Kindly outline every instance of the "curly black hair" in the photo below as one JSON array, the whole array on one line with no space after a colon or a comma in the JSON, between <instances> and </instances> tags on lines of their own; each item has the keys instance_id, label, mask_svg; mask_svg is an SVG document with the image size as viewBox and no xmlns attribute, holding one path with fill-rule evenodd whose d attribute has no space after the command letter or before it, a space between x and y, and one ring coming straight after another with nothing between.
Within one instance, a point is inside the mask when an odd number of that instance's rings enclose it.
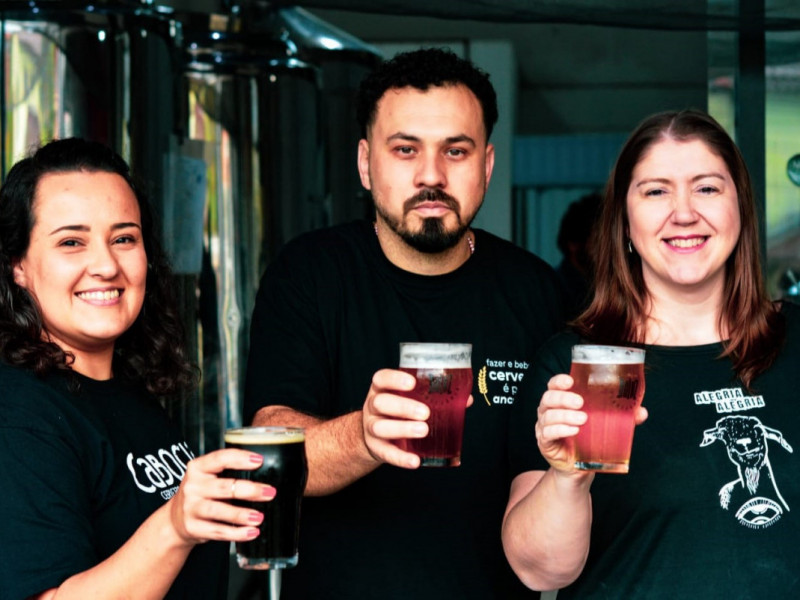
<instances>
[{"instance_id":1,"label":"curly black hair","mask_svg":"<svg viewBox=\"0 0 800 600\"><path fill-rule=\"evenodd\" d=\"M411 87L424 91L433 86L464 85L475 95L482 107L484 126L488 141L498 118L496 94L487 74L468 61L457 56L451 51L440 48L426 48L398 54L380 65L361 82L356 99L356 114L362 137L366 139L369 129L373 124L376 116L378 103L388 89Z\"/></svg>"},{"instance_id":2,"label":"curly black hair","mask_svg":"<svg viewBox=\"0 0 800 600\"><path fill-rule=\"evenodd\" d=\"M39 182L46 174L82 171L114 173L123 178L133 191L140 209L143 240L148 261L145 299L140 313L131 327L115 342L114 369L116 375L142 383L149 392L159 397L170 398L190 389L197 383L197 370L187 359L183 343L184 331L173 293L173 281L167 259L158 240L152 213L142 187L136 182L124 160L111 149L102 144L77 138L68 138L50 142L15 164L9 172L0 190L0 357L9 364L30 369L41 376L56 370L69 370L74 357L47 338L39 307L28 291L15 283L13 276L13 263L27 253L35 217L33 207Z\"/></svg>"}]
</instances>

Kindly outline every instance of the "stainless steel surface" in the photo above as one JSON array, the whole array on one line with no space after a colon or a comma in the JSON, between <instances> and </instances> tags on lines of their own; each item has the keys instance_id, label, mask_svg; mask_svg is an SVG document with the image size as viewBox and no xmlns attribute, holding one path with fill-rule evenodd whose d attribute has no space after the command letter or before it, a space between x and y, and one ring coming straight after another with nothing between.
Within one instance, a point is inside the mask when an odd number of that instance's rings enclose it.
<instances>
[{"instance_id":1,"label":"stainless steel surface","mask_svg":"<svg viewBox=\"0 0 800 600\"><path fill-rule=\"evenodd\" d=\"M30 8L36 4L0 3L2 35L2 164L4 172L33 146L51 139L69 136L81 136L108 143L132 163L156 150L131 121L138 115L147 117L155 107L153 91L170 86L169 79L158 81L159 71L150 68L149 59L161 57L170 44L168 21L121 5L90 7L74 3L42 3L40 8ZM157 136L158 123L150 122L150 138Z\"/></svg>"},{"instance_id":2,"label":"stainless steel surface","mask_svg":"<svg viewBox=\"0 0 800 600\"><path fill-rule=\"evenodd\" d=\"M201 143L208 181L202 242L214 288L201 289L201 294L215 294L217 306L216 323L204 323L203 330L207 335L203 352L204 394L218 394L219 412L224 428L242 425L241 403L250 318L261 273L281 245L300 232L330 223L330 211L325 194L323 147L319 120L320 106L319 69L294 57L281 39L264 33L243 32L225 16L195 17L183 19L183 65L181 93L185 112L185 140Z\"/></svg>"}]
</instances>

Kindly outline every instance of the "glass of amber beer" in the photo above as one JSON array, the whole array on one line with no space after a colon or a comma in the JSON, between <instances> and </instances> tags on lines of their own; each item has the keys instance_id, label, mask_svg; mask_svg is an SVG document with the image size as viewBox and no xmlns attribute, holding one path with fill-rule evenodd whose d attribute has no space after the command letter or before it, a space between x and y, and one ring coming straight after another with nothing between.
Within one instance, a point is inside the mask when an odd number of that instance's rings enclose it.
<instances>
[{"instance_id":1,"label":"glass of amber beer","mask_svg":"<svg viewBox=\"0 0 800 600\"><path fill-rule=\"evenodd\" d=\"M239 448L263 455L263 464L256 470L229 471L226 475L239 479L246 479L273 486L277 491L275 498L268 502L237 501L236 504L260 511L265 515L260 527L260 536L253 540L236 543L237 562L240 567L246 569L279 569L296 566L298 559L299 525L301 502L307 478L307 464L305 450L305 434L303 428L279 427L245 427L227 430L224 437L226 447Z\"/></svg>"},{"instance_id":2,"label":"glass of amber beer","mask_svg":"<svg viewBox=\"0 0 800 600\"><path fill-rule=\"evenodd\" d=\"M614 473L628 473L635 424L634 417L635 408L641 404L645 391L644 364L645 350L636 348L595 345L577 345L572 348L572 361L570 374L574 381L572 391L582 396L584 402L583 409L589 417L574 439L574 464L577 469Z\"/></svg>"},{"instance_id":3,"label":"glass of amber beer","mask_svg":"<svg viewBox=\"0 0 800 600\"><path fill-rule=\"evenodd\" d=\"M460 466L461 452L466 406L472 390L471 344L463 343L400 343L400 370L412 374L417 380L414 390L403 395L422 402L431 409L428 421L429 433L424 439L399 439L394 442L402 449L420 456L421 466L434 467Z\"/></svg>"}]
</instances>

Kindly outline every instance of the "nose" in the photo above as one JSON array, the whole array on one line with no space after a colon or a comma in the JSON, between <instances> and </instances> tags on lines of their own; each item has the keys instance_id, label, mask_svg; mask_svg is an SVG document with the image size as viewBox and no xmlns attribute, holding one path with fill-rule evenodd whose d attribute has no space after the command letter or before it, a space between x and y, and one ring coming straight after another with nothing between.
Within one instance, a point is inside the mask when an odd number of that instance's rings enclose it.
<instances>
[{"instance_id":1,"label":"nose","mask_svg":"<svg viewBox=\"0 0 800 600\"><path fill-rule=\"evenodd\" d=\"M418 187L442 188L446 187L447 183L446 172L443 157L435 153L429 153L425 154L421 154L417 162L417 167L414 184Z\"/></svg>"},{"instance_id":2,"label":"nose","mask_svg":"<svg viewBox=\"0 0 800 600\"><path fill-rule=\"evenodd\" d=\"M671 219L674 223L681 224L692 224L698 220L698 216L695 209L694 201L691 190L679 190L674 196Z\"/></svg>"},{"instance_id":3,"label":"nose","mask_svg":"<svg viewBox=\"0 0 800 600\"><path fill-rule=\"evenodd\" d=\"M111 248L106 243L95 243L90 246L89 251L89 258L87 270L91 276L106 279L113 278L119 272L119 264L117 258Z\"/></svg>"}]
</instances>

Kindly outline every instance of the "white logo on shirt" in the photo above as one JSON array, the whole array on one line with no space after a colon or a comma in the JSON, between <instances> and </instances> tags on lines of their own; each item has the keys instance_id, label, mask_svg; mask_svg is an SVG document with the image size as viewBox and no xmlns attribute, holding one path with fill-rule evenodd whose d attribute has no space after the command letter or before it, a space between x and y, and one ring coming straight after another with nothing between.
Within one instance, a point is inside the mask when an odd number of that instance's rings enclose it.
<instances>
[{"instance_id":1,"label":"white logo on shirt","mask_svg":"<svg viewBox=\"0 0 800 600\"><path fill-rule=\"evenodd\" d=\"M478 372L478 388L487 405L509 405L513 404L521 383L529 366L529 362L512 360L498 360L486 359L486 364ZM492 391L488 388L491 383Z\"/></svg>"},{"instance_id":2,"label":"white logo on shirt","mask_svg":"<svg viewBox=\"0 0 800 600\"><path fill-rule=\"evenodd\" d=\"M186 470L187 463L195 457L185 442L172 445L169 449L160 448L156 454L147 454L142 457L136 457L130 452L126 458L126 463L136 485L139 489L147 493L154 493L159 492L165 500L173 496Z\"/></svg>"},{"instance_id":3,"label":"white logo on shirt","mask_svg":"<svg viewBox=\"0 0 800 600\"><path fill-rule=\"evenodd\" d=\"M709 404L715 404L717 413L729 413L743 411L766 406L762 395L753 396L746 396L741 388L726 388L717 390L698 392L694 394L694 400L696 405Z\"/></svg>"},{"instance_id":4,"label":"white logo on shirt","mask_svg":"<svg viewBox=\"0 0 800 600\"><path fill-rule=\"evenodd\" d=\"M724 444L730 461L736 466L738 477L723 486L719 491L720 503L723 509L728 509L734 494L738 497L744 496L744 502L736 512L736 516L740 523L747 527L758 529L764 528L775 523L784 512L782 506L788 511L789 507L780 493L768 455L768 441L777 442L782 448L792 454L793 450L780 431L764 426L757 417L736 415L724 417L718 420L715 427L704 431L701 447L707 446L718 440ZM762 485L765 480L762 476L762 470L767 472L766 485ZM772 490L767 486L772 483Z\"/></svg>"}]
</instances>

